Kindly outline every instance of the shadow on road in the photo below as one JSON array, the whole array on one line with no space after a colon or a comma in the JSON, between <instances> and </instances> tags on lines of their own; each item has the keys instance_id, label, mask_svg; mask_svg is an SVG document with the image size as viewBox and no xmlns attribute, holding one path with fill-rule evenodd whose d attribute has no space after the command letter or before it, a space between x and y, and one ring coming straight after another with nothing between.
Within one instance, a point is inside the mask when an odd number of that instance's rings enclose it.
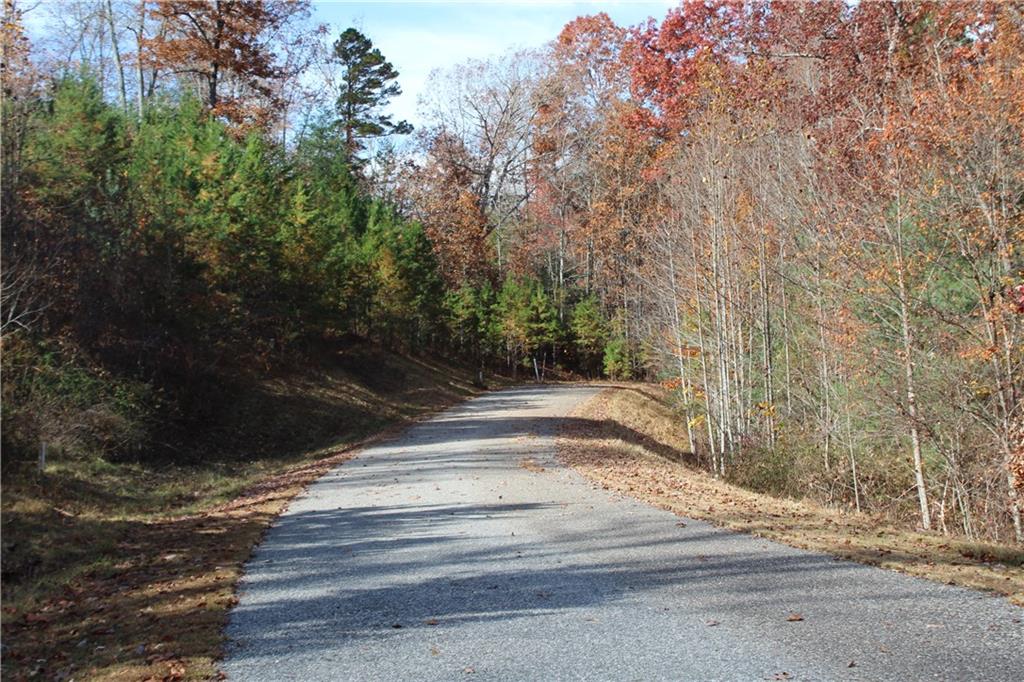
<instances>
[{"instance_id":1,"label":"shadow on road","mask_svg":"<svg viewBox=\"0 0 1024 682\"><path fill-rule=\"evenodd\" d=\"M274 542L257 553L259 592L276 598L245 602L238 612L246 621L274 623L243 643L269 658L323 646L326 631L332 641L393 636L397 631L419 628L455 628L464 623L530 618L617 602L643 593L679 589L702 595L714 593L714 616L755 619L766 606L782 619L793 602L829 604L830 586L849 585L852 575L872 569L797 550L766 554L752 551L752 538L707 527L681 528L664 520L601 524L584 533L570 531L549 533L538 543L503 537L468 540L461 532L467 521L499 518L510 523L534 511L565 509L566 504L533 504L372 506L300 513L287 517L274 532ZM706 619L707 598L692 601L667 600L682 618ZM864 601L918 599L921 595L891 591L884 595L867 589L856 598ZM640 556L642 561L623 560Z\"/></svg>"}]
</instances>

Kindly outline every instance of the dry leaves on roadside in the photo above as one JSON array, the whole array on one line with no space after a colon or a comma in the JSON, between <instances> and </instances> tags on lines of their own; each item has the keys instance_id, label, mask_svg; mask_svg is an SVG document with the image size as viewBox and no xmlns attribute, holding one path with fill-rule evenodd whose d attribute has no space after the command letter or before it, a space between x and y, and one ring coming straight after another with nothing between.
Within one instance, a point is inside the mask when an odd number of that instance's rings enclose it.
<instances>
[{"instance_id":1,"label":"dry leaves on roadside","mask_svg":"<svg viewBox=\"0 0 1024 682\"><path fill-rule=\"evenodd\" d=\"M628 495L684 517L709 521L718 526L811 550L829 552L840 558L895 570L949 584L993 591L1007 596L1012 603L1024 606L1024 554L1015 548L920 533L893 525L871 515L840 511L809 502L776 498L729 484L686 462L685 438L667 407L664 391L648 384L631 384L609 388L575 409L558 439L559 459L595 483L597 487ZM698 556L697 561L706 561L709 557Z\"/></svg>"}]
</instances>

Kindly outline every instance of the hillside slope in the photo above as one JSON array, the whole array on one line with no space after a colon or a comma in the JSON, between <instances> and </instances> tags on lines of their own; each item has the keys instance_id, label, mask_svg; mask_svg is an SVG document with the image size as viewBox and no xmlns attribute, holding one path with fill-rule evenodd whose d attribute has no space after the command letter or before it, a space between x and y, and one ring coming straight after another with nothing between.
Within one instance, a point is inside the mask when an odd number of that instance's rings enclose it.
<instances>
[{"instance_id":1,"label":"hillside slope","mask_svg":"<svg viewBox=\"0 0 1024 682\"><path fill-rule=\"evenodd\" d=\"M182 435L176 456L129 462L76 458L65 462L56 455L41 475L29 461L5 466L3 486L3 674L15 679L27 676L128 679L209 677L241 564L270 521L306 483L346 459L361 441L386 434L414 419L474 394L472 373L442 364L393 354L365 343L352 343L312 367L224 385L225 399L204 431Z\"/></svg>"}]
</instances>

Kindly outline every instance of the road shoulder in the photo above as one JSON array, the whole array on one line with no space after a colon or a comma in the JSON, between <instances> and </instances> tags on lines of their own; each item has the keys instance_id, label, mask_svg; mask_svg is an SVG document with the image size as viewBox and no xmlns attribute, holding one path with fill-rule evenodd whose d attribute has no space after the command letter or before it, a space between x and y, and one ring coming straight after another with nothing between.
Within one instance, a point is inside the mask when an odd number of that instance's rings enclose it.
<instances>
[{"instance_id":1,"label":"road shoulder","mask_svg":"<svg viewBox=\"0 0 1024 682\"><path fill-rule=\"evenodd\" d=\"M574 410L557 440L560 461L606 489L627 495L687 518L704 520L726 529L752 534L804 549L826 552L847 560L898 571L943 583L984 590L1006 596L1013 603L1024 607L1024 550L905 530L863 514L759 494L718 480L703 471L684 464L684 436L674 426L659 387L626 384L609 387Z\"/></svg>"}]
</instances>

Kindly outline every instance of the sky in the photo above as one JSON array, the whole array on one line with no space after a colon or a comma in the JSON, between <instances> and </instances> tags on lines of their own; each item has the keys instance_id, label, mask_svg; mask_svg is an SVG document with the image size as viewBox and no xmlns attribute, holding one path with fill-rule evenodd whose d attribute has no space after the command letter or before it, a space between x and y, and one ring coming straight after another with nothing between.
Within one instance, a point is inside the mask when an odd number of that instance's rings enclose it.
<instances>
[{"instance_id":1,"label":"sky","mask_svg":"<svg viewBox=\"0 0 1024 682\"><path fill-rule=\"evenodd\" d=\"M396 120L407 120L416 125L420 120L416 113L418 96L424 91L431 70L453 66L470 59L486 58L514 49L539 47L556 38L564 25L578 16L605 12L619 25L632 26L654 15L660 22L673 1L601 2L354 2L314 0L314 20L330 25L332 36L353 25L367 35L399 72L398 82L404 93L392 102L390 109Z\"/></svg>"},{"instance_id":2,"label":"sky","mask_svg":"<svg viewBox=\"0 0 1024 682\"><path fill-rule=\"evenodd\" d=\"M312 0L314 22L328 25L332 39L352 25L367 35L399 72L398 82L404 92L388 106L395 120L407 120L415 125L422 121L417 114L417 102L433 70L451 67L472 59L483 59L517 49L540 47L556 38L566 23L579 16L605 12L620 26L633 26L653 16L660 21L678 0L596 0L571 2L562 0L523 0L508 2L497 0L423 0L418 2L379 0L375 2L340 0ZM63 0L25 0L21 6L34 8L26 14L26 25L33 39L45 37Z\"/></svg>"}]
</instances>

